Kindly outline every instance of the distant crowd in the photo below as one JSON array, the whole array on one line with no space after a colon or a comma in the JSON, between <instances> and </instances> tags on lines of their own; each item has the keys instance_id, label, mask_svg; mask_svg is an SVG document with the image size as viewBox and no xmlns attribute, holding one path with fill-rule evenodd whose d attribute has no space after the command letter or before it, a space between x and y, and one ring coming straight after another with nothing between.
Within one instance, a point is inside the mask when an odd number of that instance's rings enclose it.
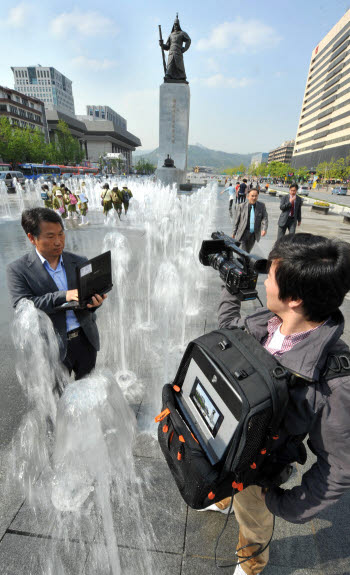
<instances>
[{"instance_id":1,"label":"distant crowd","mask_svg":"<svg viewBox=\"0 0 350 575\"><path fill-rule=\"evenodd\" d=\"M41 197L46 208L52 209L64 219L72 219L76 220L81 217L80 227L89 223L87 218L89 200L87 196L86 185L84 181L80 185L80 189L78 193L71 191L64 183L58 184L54 181L51 189L47 184L41 185ZM102 188L101 197L101 204L103 208L103 212L106 218L110 210L114 208L120 220L123 209L126 216L130 200L133 196L131 191L125 184L120 191L117 185L110 189L109 184L105 183Z\"/></svg>"}]
</instances>

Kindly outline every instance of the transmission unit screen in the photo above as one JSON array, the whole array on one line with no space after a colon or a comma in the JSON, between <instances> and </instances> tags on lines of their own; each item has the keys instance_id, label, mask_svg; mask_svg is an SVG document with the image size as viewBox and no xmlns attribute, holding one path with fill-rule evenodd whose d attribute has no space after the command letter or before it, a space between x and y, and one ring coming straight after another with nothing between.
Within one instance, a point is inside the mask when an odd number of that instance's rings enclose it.
<instances>
[{"instance_id":1,"label":"transmission unit screen","mask_svg":"<svg viewBox=\"0 0 350 575\"><path fill-rule=\"evenodd\" d=\"M214 438L215 437L220 427L223 420L223 416L209 395L205 390L200 380L196 377L190 396L193 403Z\"/></svg>"}]
</instances>

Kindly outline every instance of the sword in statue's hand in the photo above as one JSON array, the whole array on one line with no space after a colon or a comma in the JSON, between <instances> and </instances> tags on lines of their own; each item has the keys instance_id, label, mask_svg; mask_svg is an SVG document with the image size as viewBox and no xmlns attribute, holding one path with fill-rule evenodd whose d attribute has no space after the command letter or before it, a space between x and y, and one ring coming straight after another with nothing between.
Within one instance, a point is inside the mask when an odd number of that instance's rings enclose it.
<instances>
[{"instance_id":1,"label":"sword in statue's hand","mask_svg":"<svg viewBox=\"0 0 350 575\"><path fill-rule=\"evenodd\" d=\"M163 46L163 41L162 36L161 25L159 25L159 28L160 44L162 52L163 64L164 70L164 74L166 74L166 64L164 51Z\"/></svg>"}]
</instances>

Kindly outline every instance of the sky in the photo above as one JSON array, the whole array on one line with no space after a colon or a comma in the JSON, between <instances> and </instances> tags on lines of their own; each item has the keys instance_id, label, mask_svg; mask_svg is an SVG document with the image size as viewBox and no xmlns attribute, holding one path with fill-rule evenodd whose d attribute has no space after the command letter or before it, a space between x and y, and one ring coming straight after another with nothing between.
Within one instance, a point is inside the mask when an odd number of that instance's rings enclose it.
<instances>
[{"instance_id":1,"label":"sky","mask_svg":"<svg viewBox=\"0 0 350 575\"><path fill-rule=\"evenodd\" d=\"M190 126L189 143L232 153L267 152L288 139L295 138L312 50L350 7L350 0L215 0L179 0L172 2L161 0L128 0L72 1L2 0L2 37L3 50L0 67L0 85L15 87L11 66L51 65L72 80L76 114L85 114L86 104L107 105L126 118L128 130L141 139L142 149L151 150L158 146L159 111L159 86L164 80L158 27L161 23L164 41L169 35L177 11L182 29L191 36L192 44L185 56L185 66L191 93Z\"/></svg>"}]
</instances>

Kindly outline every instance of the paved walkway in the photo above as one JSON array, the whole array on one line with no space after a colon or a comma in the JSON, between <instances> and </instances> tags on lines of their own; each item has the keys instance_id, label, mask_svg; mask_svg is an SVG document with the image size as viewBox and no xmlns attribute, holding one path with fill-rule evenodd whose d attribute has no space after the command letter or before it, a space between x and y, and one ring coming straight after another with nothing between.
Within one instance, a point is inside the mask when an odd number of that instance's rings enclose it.
<instances>
[{"instance_id":1,"label":"paved walkway","mask_svg":"<svg viewBox=\"0 0 350 575\"><path fill-rule=\"evenodd\" d=\"M149 552L154 562L156 575L213 575L217 573L233 573L233 568L222 570L215 567L213 556L215 541L223 526L224 516L214 512L201 513L188 508L182 500L156 444L150 437L141 434L134 449L138 468L150 479L144 491L145 522L152 525L155 536ZM268 575L350 575L350 493L337 504L316 519L304 525L293 525L277 518L275 533L270 549L271 555L270 563L264 572ZM55 529L45 508L36 516L15 489L7 491L4 499L4 480L6 473L6 446L1 450L0 477L0 575L49 575L41 572L37 564L40 553L49 553L53 545L61 545L55 539ZM70 548L61 554L64 570L58 567L56 572L50 575L111 575L107 568L94 569L92 558L98 554L101 548L97 525L88 525L83 534L70 533ZM314 216L308 207L304 212L302 231L309 231L350 240L350 228L343 227L340 216ZM199 334L217 327L216 312L221 283L214 269L212 273L212 280L202 302L203 313L197 324ZM129 565L131 557L139 553L132 516L122 531L117 527L122 565ZM270 218L269 233L261 242L255 251L265 256L272 246L277 235L276 224L279 211L279 200L262 195L261 200L266 202ZM219 548L219 561L229 561L233 559L238 530L236 521L232 515ZM218 201L215 229L230 233L232 224L228 212L228 198L221 194ZM1 374L1 385L10 388L9 382L14 384L13 363L13 352L9 351L12 364L5 363L7 372ZM300 482L301 470L297 469L290 481L291 485ZM243 308L249 314L256 305L248 301ZM13 414L12 423L17 426L19 414ZM349 302L344 307L345 317L349 316ZM140 575L126 568L124 572L130 575ZM350 332L346 331L345 339L350 342ZM259 287L263 301L262 278ZM26 408L22 406L18 412L23 412ZM312 465L311 456L307 465Z\"/></svg>"}]
</instances>

